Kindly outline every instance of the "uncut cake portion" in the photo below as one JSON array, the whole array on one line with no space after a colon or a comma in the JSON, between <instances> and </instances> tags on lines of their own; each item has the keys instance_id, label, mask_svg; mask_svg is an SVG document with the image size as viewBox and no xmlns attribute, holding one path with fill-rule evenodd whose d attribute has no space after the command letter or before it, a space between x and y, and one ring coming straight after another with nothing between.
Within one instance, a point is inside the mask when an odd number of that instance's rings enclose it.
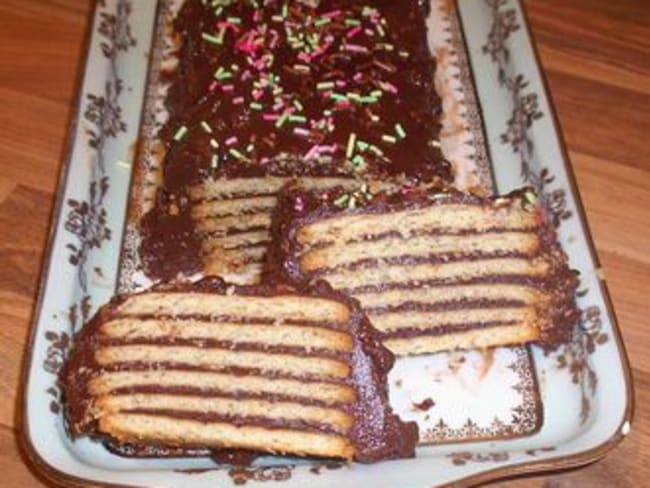
<instances>
[{"instance_id":1,"label":"uncut cake portion","mask_svg":"<svg viewBox=\"0 0 650 488\"><path fill-rule=\"evenodd\" d=\"M218 274L235 283L257 283L270 237L269 227L278 189L293 177L318 190L340 184L356 190L364 180L452 181L452 172L439 147L441 102L434 88L435 63L427 45L426 19L428 2L383 0L249 1L185 1L173 24L178 43L177 66L170 75L170 84L165 103L168 119L158 134L161 166L156 205L141 221L142 244L140 252L146 273L155 280L173 279L179 275Z\"/></svg>"},{"instance_id":2,"label":"uncut cake portion","mask_svg":"<svg viewBox=\"0 0 650 488\"><path fill-rule=\"evenodd\" d=\"M243 450L259 453L322 457L371 462L386 458L413 457L418 434L416 424L401 422L388 405L386 376L395 358L381 343L357 303L321 283L301 291L285 286L231 287L219 279L207 279L193 285L159 287L148 292L118 297L103 307L82 330L60 376L65 405L65 414L73 436L89 435L107 440L111 450L125 454L146 451L193 455L211 448L217 458L223 450Z\"/></svg>"},{"instance_id":3,"label":"uncut cake portion","mask_svg":"<svg viewBox=\"0 0 650 488\"><path fill-rule=\"evenodd\" d=\"M267 269L272 274L282 273L290 282L303 283L319 278L358 299L386 346L398 355L424 354L447 350L480 348L527 343L555 344L569 337L580 315L575 303L577 280L569 266L548 217L531 190L524 190L493 198L483 198L454 191L430 192L411 189L392 194L371 195L368 191L315 193L291 186L282 194L274 222L275 241L270 250Z\"/></svg>"}]
</instances>

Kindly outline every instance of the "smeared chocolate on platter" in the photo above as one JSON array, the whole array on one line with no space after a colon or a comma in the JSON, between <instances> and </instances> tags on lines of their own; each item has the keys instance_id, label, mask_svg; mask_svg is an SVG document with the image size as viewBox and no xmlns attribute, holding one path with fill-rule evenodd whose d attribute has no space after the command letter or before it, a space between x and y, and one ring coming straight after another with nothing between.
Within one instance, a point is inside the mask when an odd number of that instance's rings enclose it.
<instances>
[{"instance_id":1,"label":"smeared chocolate on platter","mask_svg":"<svg viewBox=\"0 0 650 488\"><path fill-rule=\"evenodd\" d=\"M250 193L259 196L254 190L266 176L318 178L331 177L387 180L401 177L414 181L452 181L451 168L439 149L441 102L434 88L435 63L428 48L426 25L428 2L379 0L368 2L354 0L219 2L217 6L201 0L186 0L173 24L179 40L178 65L170 75L170 88L164 105L170 117L158 135L164 153L163 174L157 205L143 221L141 253L147 274L158 280L194 273L209 257L196 245L206 237L200 228L190 237L186 230L198 227L191 208L206 199L193 197L193 190L215 181L245 178L254 180ZM223 251L225 263L218 275L249 268L248 264L261 262L258 251L248 252ZM237 215L245 221L247 209Z\"/></svg>"},{"instance_id":2,"label":"smeared chocolate on platter","mask_svg":"<svg viewBox=\"0 0 650 488\"><path fill-rule=\"evenodd\" d=\"M385 345L399 355L430 353L450 349L467 349L535 342L548 345L558 344L569 338L580 315L575 302L577 278L570 269L548 216L531 189L524 189L504 196L488 198L461 193L452 189L447 191L405 188L401 191L374 195L368 190L349 192L340 189L316 193L291 184L280 196L272 226L272 233L277 236L267 254L266 272L271 276L284 275L287 282L304 284L314 279L328 280L334 288L347 292L358 299L375 327L380 330Z\"/></svg>"},{"instance_id":3,"label":"smeared chocolate on platter","mask_svg":"<svg viewBox=\"0 0 650 488\"><path fill-rule=\"evenodd\" d=\"M120 296L105 305L77 336L75 345L60 374L66 418L73 436L88 435L109 441L110 449L126 456L185 455L198 456L209 452L221 459L239 448L262 453L344 458L368 463L387 458L413 456L418 426L401 422L388 405L386 377L394 356L384 348L356 303L323 283L299 290L283 285L232 288L219 279L205 279L193 285L166 285L143 293ZM199 443L197 437L229 427L263 435L252 444L229 442L218 434ZM265 438L286 435L293 440L282 450ZM227 330L236 332L229 341L210 342L210 335L228 334ZM186 429L176 437L166 431L176 424ZM317 355L327 342L334 351L328 355ZM241 312L215 313L219 307L236 309ZM320 343L313 351L303 343ZM275 309L283 311L281 316L270 315ZM289 340L299 343L283 348ZM193 311L200 304L200 314ZM305 315L312 312L313 321Z\"/></svg>"}]
</instances>

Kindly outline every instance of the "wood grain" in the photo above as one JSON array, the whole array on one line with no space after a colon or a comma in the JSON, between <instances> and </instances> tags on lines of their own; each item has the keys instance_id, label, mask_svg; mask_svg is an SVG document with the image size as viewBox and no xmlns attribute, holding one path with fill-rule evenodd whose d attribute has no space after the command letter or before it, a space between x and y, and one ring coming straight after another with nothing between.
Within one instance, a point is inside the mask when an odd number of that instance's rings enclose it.
<instances>
[{"instance_id":1,"label":"wood grain","mask_svg":"<svg viewBox=\"0 0 650 488\"><path fill-rule=\"evenodd\" d=\"M650 272L650 68L650 11L646 0L526 0L529 15L591 225L632 362L637 396L636 418L630 437L604 460L584 468L561 474L497 483L490 486L525 488L647 487L650 469L644 454L650 451L650 330L646 323L650 314L647 283ZM24 344L27 337L58 170L65 141L67 121L75 90L75 83L90 2L75 0L2 0L0 7L3 28L0 32L0 127L0 255L0 397L0 468L5 486L47 487L25 464L15 442L21 418L15 407Z\"/></svg>"}]
</instances>

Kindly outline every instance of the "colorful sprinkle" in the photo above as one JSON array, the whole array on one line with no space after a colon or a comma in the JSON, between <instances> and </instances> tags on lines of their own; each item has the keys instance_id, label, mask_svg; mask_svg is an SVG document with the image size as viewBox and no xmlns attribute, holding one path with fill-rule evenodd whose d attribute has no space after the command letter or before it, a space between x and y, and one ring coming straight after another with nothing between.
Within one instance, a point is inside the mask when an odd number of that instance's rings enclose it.
<instances>
[{"instance_id":1,"label":"colorful sprinkle","mask_svg":"<svg viewBox=\"0 0 650 488\"><path fill-rule=\"evenodd\" d=\"M346 156L348 159L352 157L354 150L354 148L357 137L356 133L351 133L349 136L347 144L346 152Z\"/></svg>"},{"instance_id":2,"label":"colorful sprinkle","mask_svg":"<svg viewBox=\"0 0 650 488\"><path fill-rule=\"evenodd\" d=\"M183 125L177 131L174 136L174 140L176 141L180 141L185 138L188 132L188 128L187 127Z\"/></svg>"},{"instance_id":3,"label":"colorful sprinkle","mask_svg":"<svg viewBox=\"0 0 650 488\"><path fill-rule=\"evenodd\" d=\"M209 43L219 45L223 43L223 39L208 33L202 33L201 35L202 39Z\"/></svg>"}]
</instances>

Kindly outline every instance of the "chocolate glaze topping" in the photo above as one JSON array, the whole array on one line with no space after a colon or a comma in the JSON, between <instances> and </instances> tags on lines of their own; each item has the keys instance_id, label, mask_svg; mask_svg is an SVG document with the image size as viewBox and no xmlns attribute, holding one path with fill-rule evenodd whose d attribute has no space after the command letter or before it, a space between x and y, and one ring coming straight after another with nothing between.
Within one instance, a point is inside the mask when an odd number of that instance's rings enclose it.
<instances>
[{"instance_id":1,"label":"chocolate glaze topping","mask_svg":"<svg viewBox=\"0 0 650 488\"><path fill-rule=\"evenodd\" d=\"M270 284L254 287L230 287L218 278L210 278L191 284L159 285L153 290L175 292L193 292L258 296L272 296L291 293L307 297L323 297L345 303L351 311L350 329L354 344L352 351L345 358L352 370L352 376L342 382L355 389L357 400L350 404L342 404L337 407L347 412L354 418L354 427L346 434L355 447L355 460L361 462L373 462L381 459L413 456L418 436L416 423L403 422L392 412L388 402L386 378L394 360L393 355L380 344L378 334L361 311L357 302L321 282L297 290L284 284ZM124 295L115 298L101 309L76 337L74 347L60 374L60 381L63 393L66 419L74 436L87 435L106 439L106 435L98 431L96 421L87 415L92 406L92 399L87 389L89 380L104 370L96 361L94 353L105 341L100 330L101 325L117 316L117 306L129 297ZM200 445L180 449L175 446L121 445L107 438L112 449L124 455L147 456L160 452L169 455L200 455L206 452ZM331 433L332 427L313 424L288 425L269 418L254 418L254 423L269 428L290 427ZM166 389L146 388L150 392L163 391L173 394L188 394L189 390L170 391ZM187 415L181 412L170 411L165 413L176 417ZM303 403L318 405L319 402L304 399ZM166 365L152 364L149 368L154 369ZM215 394L207 391L200 394L206 396ZM235 418L230 420L241 422L245 418ZM147 365L140 365L137 369L141 371ZM127 364L120 369L131 370ZM206 416L205 421L214 420ZM210 450L217 453L222 450ZM242 392L242 399L247 396Z\"/></svg>"},{"instance_id":2,"label":"chocolate glaze topping","mask_svg":"<svg viewBox=\"0 0 650 488\"><path fill-rule=\"evenodd\" d=\"M164 280L200 270L200 253L189 213L188 187L218 178L265 176L346 176L373 179L407 178L413 181L452 180L451 168L439 149L441 102L434 88L435 62L428 48L425 22L429 2L414 0L396 2L392 0L336 0L300 1L260 0L255 8L253 1L218 2L217 8L202 0L186 0L172 26L179 37L178 66L169 76L170 86L165 105L170 117L157 136L164 148L163 175L157 205L142 222L142 259L148 275Z\"/></svg>"},{"instance_id":3,"label":"chocolate glaze topping","mask_svg":"<svg viewBox=\"0 0 650 488\"><path fill-rule=\"evenodd\" d=\"M314 222L347 214L363 215L388 214L405 210L457 204L492 207L496 205L515 206L536 214L539 225L534 229L526 229L538 233L539 245L536 256L548 260L551 264L552 272L542 277L520 275L512 276L504 275L488 276L470 280L462 283L518 283L536 287L553 295L553 308L540 312L550 314L549 327L541 330L541 342L550 346L565 342L571 335L580 315L574 298L578 284L576 274L568 267L568 258L560 246L548 212L537 199L532 189L524 188L502 196L484 197L463 193L453 189L422 189L409 187L390 193L381 192L374 194L366 190L350 193L338 187L326 192L307 191L296 184L288 184L279 196L279 201L274 212L271 231L275 238L268 250L264 276L275 279L280 275L287 283L304 284L315 278L316 273L303 273L299 265L299 258L304 250L297 240L297 232L303 227ZM405 281L397 284L379 284L346 291L350 293L361 291L380 291L397 288L414 288L422 286L449 283L444 281L433 283ZM382 337L410 337L424 334L414 329L405 330L382 335ZM435 308L450 310L464 308L468 304L461 301L437 304ZM469 327L440 327L433 335L469 329ZM395 264L409 263L409 255L394 258ZM499 257L523 257L516 253L501 253ZM408 304L404 310L418 310L418 304ZM472 326L487 327L499 324L472 324Z\"/></svg>"}]
</instances>

